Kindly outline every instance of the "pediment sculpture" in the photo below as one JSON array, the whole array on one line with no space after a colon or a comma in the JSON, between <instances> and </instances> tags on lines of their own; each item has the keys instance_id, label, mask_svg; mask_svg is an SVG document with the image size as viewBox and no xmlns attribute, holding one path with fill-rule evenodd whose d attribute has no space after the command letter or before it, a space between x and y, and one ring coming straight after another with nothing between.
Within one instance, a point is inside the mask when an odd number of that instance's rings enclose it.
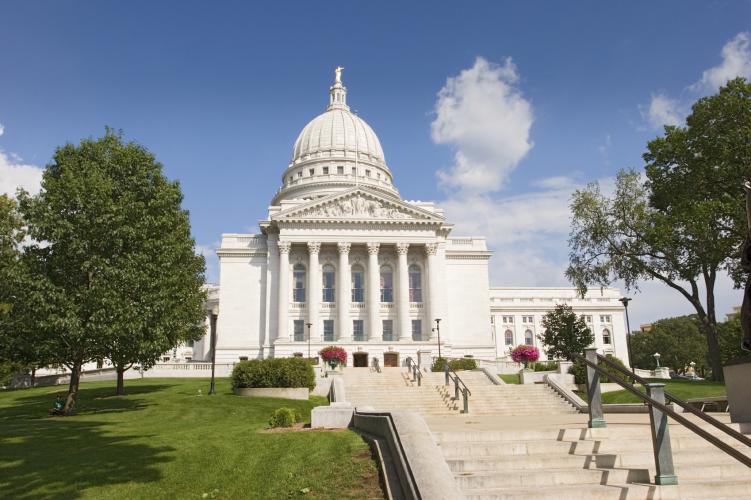
<instances>
[{"instance_id":1,"label":"pediment sculpture","mask_svg":"<svg viewBox=\"0 0 751 500\"><path fill-rule=\"evenodd\" d=\"M342 217L349 218L401 219L410 219L414 216L403 212L395 207L389 206L380 201L367 198L360 195L356 195L348 198L333 201L323 205L306 209L293 215L300 217L323 218L338 218Z\"/></svg>"}]
</instances>

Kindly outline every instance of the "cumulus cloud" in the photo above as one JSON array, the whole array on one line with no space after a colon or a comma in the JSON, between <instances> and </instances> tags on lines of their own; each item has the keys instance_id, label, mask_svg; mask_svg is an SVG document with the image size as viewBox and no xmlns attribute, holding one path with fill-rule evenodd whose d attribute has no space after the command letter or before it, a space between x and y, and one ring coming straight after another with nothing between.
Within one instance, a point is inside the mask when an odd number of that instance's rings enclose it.
<instances>
[{"instance_id":1,"label":"cumulus cloud","mask_svg":"<svg viewBox=\"0 0 751 500\"><path fill-rule=\"evenodd\" d=\"M2 123L0 123L0 136L2 136L4 132L4 127Z\"/></svg>"},{"instance_id":2,"label":"cumulus cloud","mask_svg":"<svg viewBox=\"0 0 751 500\"><path fill-rule=\"evenodd\" d=\"M640 109L642 116L653 129L661 129L666 125L678 126L683 124L685 117L685 111L677 100L671 98L661 93L652 95L650 103L647 109Z\"/></svg>"},{"instance_id":3,"label":"cumulus cloud","mask_svg":"<svg viewBox=\"0 0 751 500\"><path fill-rule=\"evenodd\" d=\"M713 92L723 85L729 80L740 76L751 80L751 51L749 45L751 37L748 32L741 32L723 46L721 53L722 61L719 65L708 69L703 72L701 79L690 87L693 90L701 92Z\"/></svg>"},{"instance_id":4,"label":"cumulus cloud","mask_svg":"<svg viewBox=\"0 0 751 500\"><path fill-rule=\"evenodd\" d=\"M438 144L448 144L455 148L454 165L448 169L439 171L438 176L443 187L469 194L485 193L498 190L506 178L531 148L530 131L533 120L532 106L517 87L519 75L510 57L501 65L494 64L479 56L472 67L461 71L459 75L448 78L446 84L440 91L435 106L436 119L431 124L432 140Z\"/></svg>"},{"instance_id":5,"label":"cumulus cloud","mask_svg":"<svg viewBox=\"0 0 751 500\"><path fill-rule=\"evenodd\" d=\"M36 194L41 188L41 184L43 169L34 165L24 163L22 159L13 154L8 154L0 149L0 194L6 194L12 197L16 196L16 191L19 187L24 189L32 194Z\"/></svg>"},{"instance_id":6,"label":"cumulus cloud","mask_svg":"<svg viewBox=\"0 0 751 500\"><path fill-rule=\"evenodd\" d=\"M204 257L206 262L206 281L209 283L219 283L219 271L218 258L215 252L222 242L217 241L209 244L203 244L195 243L195 253Z\"/></svg>"}]
</instances>

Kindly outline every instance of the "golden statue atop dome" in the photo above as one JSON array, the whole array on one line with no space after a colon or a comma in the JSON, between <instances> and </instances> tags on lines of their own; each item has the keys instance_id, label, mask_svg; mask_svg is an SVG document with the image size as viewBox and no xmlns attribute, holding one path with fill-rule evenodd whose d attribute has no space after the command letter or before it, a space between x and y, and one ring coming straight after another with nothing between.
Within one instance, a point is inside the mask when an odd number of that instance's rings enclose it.
<instances>
[{"instance_id":1,"label":"golden statue atop dome","mask_svg":"<svg viewBox=\"0 0 751 500\"><path fill-rule=\"evenodd\" d=\"M342 71L344 68L340 66L337 66L335 69L335 82L337 83L341 83L341 75Z\"/></svg>"}]
</instances>

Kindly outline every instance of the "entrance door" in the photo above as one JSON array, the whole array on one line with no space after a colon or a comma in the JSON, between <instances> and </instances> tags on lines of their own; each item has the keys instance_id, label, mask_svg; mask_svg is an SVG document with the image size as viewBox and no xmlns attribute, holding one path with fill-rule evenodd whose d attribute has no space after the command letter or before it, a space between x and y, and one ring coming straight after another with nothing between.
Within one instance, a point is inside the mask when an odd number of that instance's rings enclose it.
<instances>
[{"instance_id":1,"label":"entrance door","mask_svg":"<svg viewBox=\"0 0 751 500\"><path fill-rule=\"evenodd\" d=\"M356 367L367 367L368 365L368 354L366 353L353 353L353 366Z\"/></svg>"},{"instance_id":2,"label":"entrance door","mask_svg":"<svg viewBox=\"0 0 751 500\"><path fill-rule=\"evenodd\" d=\"M384 354L384 367L398 367L398 360L399 356L398 353L388 352Z\"/></svg>"}]
</instances>

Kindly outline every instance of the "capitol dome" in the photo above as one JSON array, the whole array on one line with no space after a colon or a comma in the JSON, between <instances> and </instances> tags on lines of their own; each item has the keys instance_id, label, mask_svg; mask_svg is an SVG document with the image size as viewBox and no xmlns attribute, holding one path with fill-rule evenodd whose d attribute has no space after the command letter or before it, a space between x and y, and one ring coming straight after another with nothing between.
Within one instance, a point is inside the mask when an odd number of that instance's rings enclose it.
<instances>
[{"instance_id":1,"label":"capitol dome","mask_svg":"<svg viewBox=\"0 0 751 500\"><path fill-rule=\"evenodd\" d=\"M341 81L341 68L337 68L335 81L329 90L329 104L326 110L308 123L302 130L294 143L291 161L282 177L282 184L271 204L277 204L283 200L319 198L358 185L365 185L398 196L398 192L393 183L392 175L387 165L379 139L371 127L347 106L347 91Z\"/></svg>"}]
</instances>

